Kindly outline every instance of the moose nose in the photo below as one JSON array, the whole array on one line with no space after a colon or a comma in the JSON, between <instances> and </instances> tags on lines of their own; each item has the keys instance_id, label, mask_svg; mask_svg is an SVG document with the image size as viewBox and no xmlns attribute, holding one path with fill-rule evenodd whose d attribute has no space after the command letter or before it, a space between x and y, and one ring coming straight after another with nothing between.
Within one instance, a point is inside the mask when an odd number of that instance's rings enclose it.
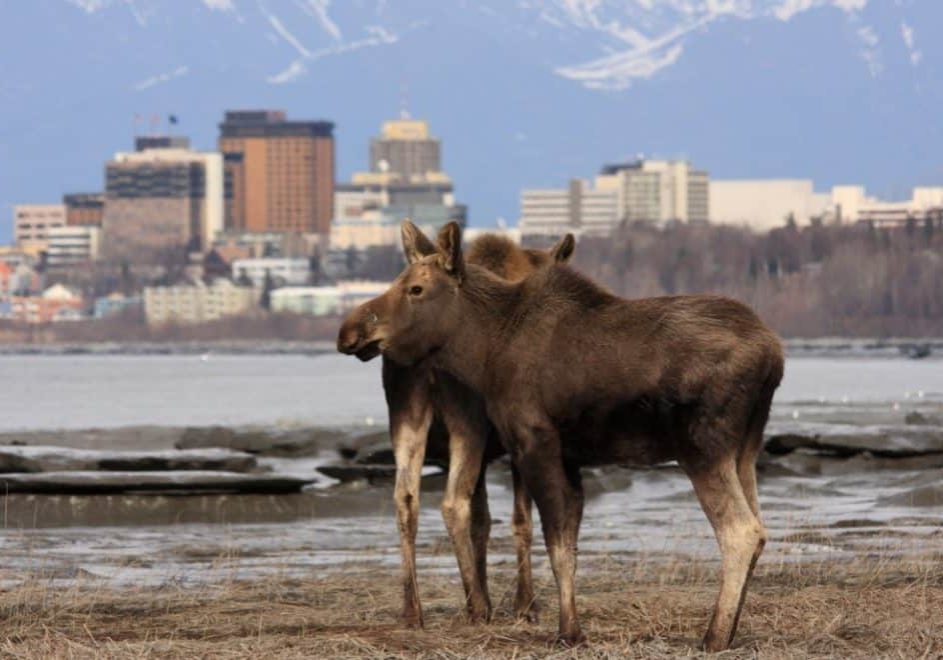
<instances>
[{"instance_id":1,"label":"moose nose","mask_svg":"<svg viewBox=\"0 0 943 660\"><path fill-rule=\"evenodd\" d=\"M355 353L361 342L361 337L359 332L356 328L349 325L345 325L340 328L337 343L337 348L340 353L349 354Z\"/></svg>"}]
</instances>

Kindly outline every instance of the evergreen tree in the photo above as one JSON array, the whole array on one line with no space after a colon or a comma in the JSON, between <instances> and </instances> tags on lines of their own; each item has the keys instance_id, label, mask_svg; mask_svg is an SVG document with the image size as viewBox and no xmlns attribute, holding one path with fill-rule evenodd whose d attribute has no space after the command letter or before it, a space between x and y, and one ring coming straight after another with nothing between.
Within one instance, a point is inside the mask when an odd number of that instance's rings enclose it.
<instances>
[{"instance_id":1,"label":"evergreen tree","mask_svg":"<svg viewBox=\"0 0 943 660\"><path fill-rule=\"evenodd\" d=\"M266 310L271 310L271 291L275 288L273 279L270 270L266 268L264 283L262 293L260 299L260 306Z\"/></svg>"}]
</instances>

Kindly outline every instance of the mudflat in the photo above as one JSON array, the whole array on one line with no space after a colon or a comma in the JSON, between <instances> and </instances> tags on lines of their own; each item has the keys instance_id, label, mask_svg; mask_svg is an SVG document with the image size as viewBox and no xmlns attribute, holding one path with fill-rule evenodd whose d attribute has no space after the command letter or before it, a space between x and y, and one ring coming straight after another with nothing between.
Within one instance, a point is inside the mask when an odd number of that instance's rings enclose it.
<instances>
[{"instance_id":1,"label":"mudflat","mask_svg":"<svg viewBox=\"0 0 943 660\"><path fill-rule=\"evenodd\" d=\"M509 608L513 592L513 565L506 563L493 567L491 582L497 612L491 625L468 625L462 613L457 576L424 573L420 587L426 610L426 630L408 630L397 622L401 588L397 571L356 566L315 579L280 578L264 581L232 582L188 588L173 587L113 588L79 580L67 589L50 589L40 581L26 582L0 594L4 631L0 655L18 658L313 658L525 658L698 657L698 645L716 593L714 564L663 556L626 560L597 558L583 565L577 584L589 644L575 649L559 648L554 642L556 615L553 582L548 570L537 570L538 599L543 607L538 624L513 620ZM734 646L722 658L812 658L939 657L943 650L943 557L927 556L903 562L890 556L871 555L850 561L814 562L761 562L758 566Z\"/></svg>"}]
</instances>

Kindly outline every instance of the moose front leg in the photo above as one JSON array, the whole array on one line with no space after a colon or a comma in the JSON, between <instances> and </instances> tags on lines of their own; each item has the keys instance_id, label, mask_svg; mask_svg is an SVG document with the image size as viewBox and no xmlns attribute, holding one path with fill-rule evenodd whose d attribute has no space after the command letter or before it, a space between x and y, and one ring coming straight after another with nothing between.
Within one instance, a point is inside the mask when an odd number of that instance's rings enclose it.
<instances>
[{"instance_id":1,"label":"moose front leg","mask_svg":"<svg viewBox=\"0 0 943 660\"><path fill-rule=\"evenodd\" d=\"M484 448L484 436L455 418L447 421L449 431L449 471L445 496L442 503L442 514L452 542L465 592L468 615L471 621L487 621L491 615L491 607L484 576L479 571L481 566L473 533L473 517L472 500L477 490L481 490L480 478ZM483 513L476 510L479 517ZM487 507L483 512L487 516ZM479 535L482 530L476 529Z\"/></svg>"},{"instance_id":2,"label":"moose front leg","mask_svg":"<svg viewBox=\"0 0 943 660\"><path fill-rule=\"evenodd\" d=\"M424 460L428 433L432 420L432 412L430 408L406 419L394 420L391 425L396 466L396 475L394 495L399 532L404 591L404 598L402 618L406 625L412 627L423 627L423 619L416 574L416 538L418 527L419 504L421 473Z\"/></svg>"},{"instance_id":3,"label":"moose front leg","mask_svg":"<svg viewBox=\"0 0 943 660\"><path fill-rule=\"evenodd\" d=\"M486 481L486 475L487 465L483 462L472 501L472 528L471 532L475 555L476 577L479 583L478 588L483 595L485 601L488 605L488 613L490 618L491 610L487 576L487 553L492 521L489 508Z\"/></svg>"}]
</instances>

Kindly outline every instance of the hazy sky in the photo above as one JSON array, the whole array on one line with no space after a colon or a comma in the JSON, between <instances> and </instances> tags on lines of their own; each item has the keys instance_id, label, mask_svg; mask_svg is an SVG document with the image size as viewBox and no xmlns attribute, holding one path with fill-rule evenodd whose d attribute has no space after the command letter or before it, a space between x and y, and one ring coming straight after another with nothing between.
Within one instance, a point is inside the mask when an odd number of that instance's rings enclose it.
<instances>
[{"instance_id":1,"label":"hazy sky","mask_svg":"<svg viewBox=\"0 0 943 660\"><path fill-rule=\"evenodd\" d=\"M135 123L134 117L178 115L177 131L191 136L199 148L214 149L218 123L227 108L282 108L298 119L330 119L336 123L339 180L367 166L367 144L382 120L397 115L402 106L430 121L435 134L444 140L444 166L455 180L459 200L469 205L472 225L492 225L499 216L516 223L520 188L563 185L570 177L591 177L602 163L644 155L688 158L717 177L812 177L821 190L838 183L863 183L880 195L906 197L914 184L943 183L943 138L939 129L941 47L932 27L943 25L943 4L937 0L680 0L560 1L361 0L332 3L326 0L32 0L0 3L0 113L0 240L9 239L13 203L56 202L63 193L101 190L104 162L116 151L130 148L133 133L150 130L147 121Z\"/></svg>"}]
</instances>

